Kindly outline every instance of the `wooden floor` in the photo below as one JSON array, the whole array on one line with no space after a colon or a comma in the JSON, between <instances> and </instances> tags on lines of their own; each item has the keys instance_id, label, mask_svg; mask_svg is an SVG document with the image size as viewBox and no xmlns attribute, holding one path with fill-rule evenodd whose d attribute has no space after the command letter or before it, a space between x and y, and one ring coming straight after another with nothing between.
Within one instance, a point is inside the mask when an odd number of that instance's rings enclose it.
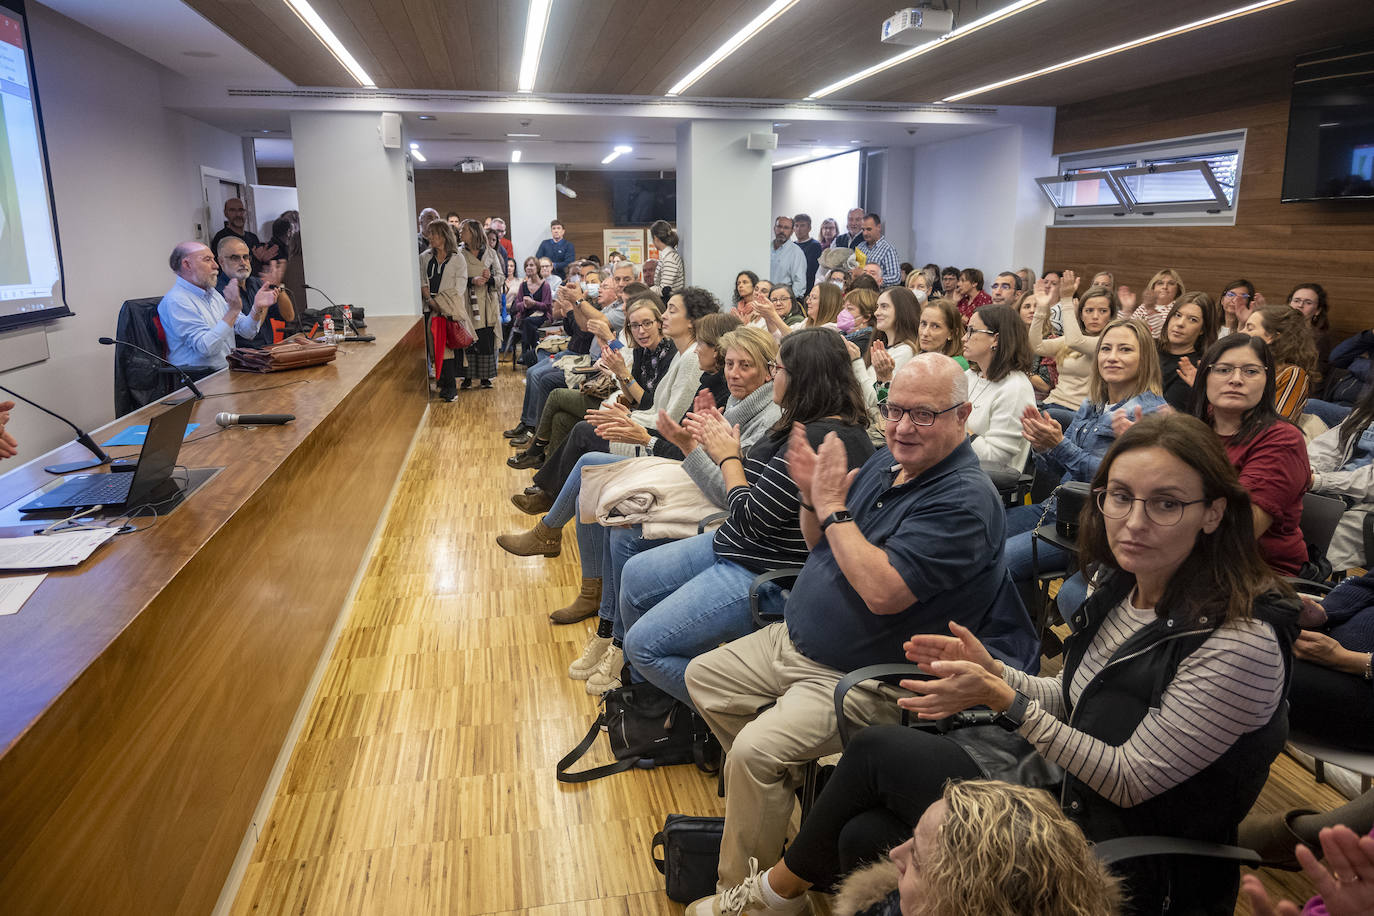
<instances>
[{"instance_id":1,"label":"wooden floor","mask_svg":"<svg viewBox=\"0 0 1374 916\"><path fill-rule=\"evenodd\" d=\"M497 548L493 536L531 524L508 499L529 483L529 472L508 469L503 461L512 451L498 432L514 423L523 393L521 374L503 365L495 392L467 391L451 404L434 401L381 535L232 909L239 914L537 914L541 916L645 916L682 913L662 892L662 880L650 861L650 839L668 813L721 814L714 781L687 766L622 774L581 786L564 786L554 780L554 763L580 739L596 714L596 703L565 671L590 632L590 623L552 627L545 614L574 597L579 581L575 536L567 530L562 557L517 559ZM1336 806L1344 799L1283 756L1272 773L1260 805L1272 808ZM1272 873L1292 897L1308 893L1302 881L1283 873Z\"/></svg>"}]
</instances>

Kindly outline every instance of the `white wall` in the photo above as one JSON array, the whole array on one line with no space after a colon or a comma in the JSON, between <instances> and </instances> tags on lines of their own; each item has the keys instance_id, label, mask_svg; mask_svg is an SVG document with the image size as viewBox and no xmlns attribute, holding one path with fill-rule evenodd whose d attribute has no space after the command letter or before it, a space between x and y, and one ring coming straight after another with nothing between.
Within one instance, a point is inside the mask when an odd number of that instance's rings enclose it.
<instances>
[{"instance_id":1,"label":"white wall","mask_svg":"<svg viewBox=\"0 0 1374 916\"><path fill-rule=\"evenodd\" d=\"M47 140L65 272L67 300L75 315L46 325L49 360L0 374L0 382L67 416L86 429L98 426L113 418L113 350L95 343L97 336L114 335L119 306L126 299L161 295L173 282L166 259L175 243L193 237L201 206L199 167L203 164L242 174L243 162L239 138L162 107L160 81L164 68L35 3L29 5L29 20ZM71 439L70 429L22 404L8 426L20 443L22 461Z\"/></svg>"},{"instance_id":2,"label":"white wall","mask_svg":"<svg viewBox=\"0 0 1374 916\"><path fill-rule=\"evenodd\" d=\"M399 149L385 149L378 134L381 112L311 112L292 112L291 123L301 217L301 242L308 280L338 302L365 307L369 315L419 315L419 280L413 181L407 169L405 136ZM308 292L308 303L311 308L326 308L328 303Z\"/></svg>"},{"instance_id":3,"label":"white wall","mask_svg":"<svg viewBox=\"0 0 1374 916\"><path fill-rule=\"evenodd\" d=\"M542 239L551 238L549 224L557 215L557 199L555 171L553 164L529 164L511 163L509 167L509 231L514 250L521 261L535 253ZM523 266L517 263L517 276L523 276Z\"/></svg>"},{"instance_id":4,"label":"white wall","mask_svg":"<svg viewBox=\"0 0 1374 916\"><path fill-rule=\"evenodd\" d=\"M858 205L860 152L855 152L774 170L772 180L773 216L806 213L812 217L812 237L819 237L821 222L827 218L835 219L841 233L845 232L846 216L848 211Z\"/></svg>"}]
</instances>

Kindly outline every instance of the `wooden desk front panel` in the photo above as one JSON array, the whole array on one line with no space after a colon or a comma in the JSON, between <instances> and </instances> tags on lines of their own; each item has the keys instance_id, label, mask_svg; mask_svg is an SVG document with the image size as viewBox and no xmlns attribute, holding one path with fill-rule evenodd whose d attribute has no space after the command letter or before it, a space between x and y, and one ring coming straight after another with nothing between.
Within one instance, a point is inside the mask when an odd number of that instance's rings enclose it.
<instances>
[{"instance_id":1,"label":"wooden desk front panel","mask_svg":"<svg viewBox=\"0 0 1374 916\"><path fill-rule=\"evenodd\" d=\"M264 392L246 406L226 397L197 404L195 418L206 432L218 410L290 411L300 418L292 427L229 431L183 451L183 461L194 466L225 464L228 469L156 528L107 546L89 568L49 579L19 615L49 632L26 632L29 653L0 678L15 689L2 703L13 715L17 670L44 671L41 648L52 647L51 667L71 663L71 644L91 650L91 624L121 627L75 678L10 744L0 762L0 900L6 913L206 913L213 907L424 411L423 337L413 318L373 321L379 340L375 351L350 350L337 366L317 368L311 384L270 393L295 400L294 409L263 405ZM223 386L258 387L293 379L286 375L226 377ZM55 579L67 588L51 590L58 600L39 600ZM51 688L51 678L36 676L36 694ZM179 543L204 527L209 539ZM130 591L142 609L127 615Z\"/></svg>"}]
</instances>

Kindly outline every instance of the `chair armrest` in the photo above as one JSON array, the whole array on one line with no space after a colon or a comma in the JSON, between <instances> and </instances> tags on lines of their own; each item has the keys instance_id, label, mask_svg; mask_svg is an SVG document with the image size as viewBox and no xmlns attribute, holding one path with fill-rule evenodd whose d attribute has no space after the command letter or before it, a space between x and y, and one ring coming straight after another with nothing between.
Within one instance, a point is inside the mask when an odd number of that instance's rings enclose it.
<instances>
[{"instance_id":1,"label":"chair armrest","mask_svg":"<svg viewBox=\"0 0 1374 916\"><path fill-rule=\"evenodd\" d=\"M1103 865L1111 865L1117 862L1146 856L1175 855L1226 859L1257 868L1263 862L1258 852L1245 848L1189 839L1161 836L1132 836L1115 838L1094 844L1091 849Z\"/></svg>"},{"instance_id":2,"label":"chair armrest","mask_svg":"<svg viewBox=\"0 0 1374 916\"><path fill-rule=\"evenodd\" d=\"M700 520L698 526L698 534L705 533L708 527L724 521L728 516L728 512L724 511L720 511L709 514Z\"/></svg>"},{"instance_id":3,"label":"chair armrest","mask_svg":"<svg viewBox=\"0 0 1374 916\"><path fill-rule=\"evenodd\" d=\"M768 582L786 580L794 582L802 569L795 567L784 567L760 574L752 582L749 589L749 599L752 620L756 629L761 629L782 619L775 616L766 616L761 613L759 601L759 593L762 586Z\"/></svg>"},{"instance_id":4,"label":"chair armrest","mask_svg":"<svg viewBox=\"0 0 1374 916\"><path fill-rule=\"evenodd\" d=\"M850 738L850 729L844 711L844 701L848 692L859 683L870 680L898 681L904 679L931 679L932 676L921 670L913 663L887 663L862 667L850 672L843 676L835 686L834 701L837 721L838 733L842 747L847 746Z\"/></svg>"},{"instance_id":5,"label":"chair armrest","mask_svg":"<svg viewBox=\"0 0 1374 916\"><path fill-rule=\"evenodd\" d=\"M1334 586L1330 583L1321 582L1295 577L1283 577L1285 581L1301 594L1312 595L1327 595Z\"/></svg>"}]
</instances>

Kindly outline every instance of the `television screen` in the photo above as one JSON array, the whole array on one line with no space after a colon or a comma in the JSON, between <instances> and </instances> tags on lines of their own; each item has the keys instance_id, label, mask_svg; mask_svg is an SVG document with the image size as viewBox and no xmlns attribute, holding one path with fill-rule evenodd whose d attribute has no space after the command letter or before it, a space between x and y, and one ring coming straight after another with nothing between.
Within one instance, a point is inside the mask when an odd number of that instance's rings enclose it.
<instances>
[{"instance_id":1,"label":"television screen","mask_svg":"<svg viewBox=\"0 0 1374 916\"><path fill-rule=\"evenodd\" d=\"M46 153L23 12L23 0L0 0L0 330L72 314L64 302L59 246L54 218Z\"/></svg>"},{"instance_id":2,"label":"television screen","mask_svg":"<svg viewBox=\"0 0 1374 916\"><path fill-rule=\"evenodd\" d=\"M1296 61L1288 132L1282 198L1286 202L1331 199L1374 198L1374 40L1366 43L1304 55Z\"/></svg>"},{"instance_id":3,"label":"television screen","mask_svg":"<svg viewBox=\"0 0 1374 916\"><path fill-rule=\"evenodd\" d=\"M646 226L659 219L675 223L677 218L676 207L676 178L615 178L612 183L613 217L616 226Z\"/></svg>"}]
</instances>

